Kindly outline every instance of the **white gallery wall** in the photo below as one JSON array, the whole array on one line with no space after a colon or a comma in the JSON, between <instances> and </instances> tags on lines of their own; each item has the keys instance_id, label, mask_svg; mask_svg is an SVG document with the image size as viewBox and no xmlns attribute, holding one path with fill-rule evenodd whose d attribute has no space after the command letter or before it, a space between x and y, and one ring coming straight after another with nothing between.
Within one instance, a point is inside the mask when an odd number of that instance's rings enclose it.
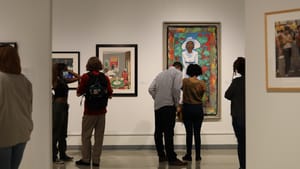
<instances>
[{"instance_id":1,"label":"white gallery wall","mask_svg":"<svg viewBox=\"0 0 300 169\"><path fill-rule=\"evenodd\" d=\"M41 169L41 165L43 169L50 169L51 161L51 137L50 100L50 90L51 69L50 65L51 45L51 0L1 0L0 11L1 20L0 33L0 42L17 42L18 44L21 61L22 71L29 79L32 83L33 87L33 112L32 112L34 127L31 138L26 147L23 159L20 168L23 169ZM12 121L12 128L17 126ZM0 139L2 139L0 134Z\"/></svg>"},{"instance_id":2,"label":"white gallery wall","mask_svg":"<svg viewBox=\"0 0 300 169\"><path fill-rule=\"evenodd\" d=\"M80 51L80 74L84 73L87 60L90 56L95 56L96 52L96 44L138 44L138 97L114 97L109 102L106 125L104 145L153 145L154 119L153 101L148 92L148 87L153 79L159 72L163 70L163 22L221 22L221 53L219 63L220 67L220 82L219 105L221 108L221 120L204 122L202 130L202 143L205 145L234 145L236 142L231 125L230 104L223 96L225 91L231 82L232 74L232 64L236 57L245 55L244 18L244 1L238 0L212 0L208 1L200 0L126 0L88 0L84 2L80 0L53 0L52 41L53 51ZM74 89L69 96L70 109L69 118L69 130L68 145L81 145L80 137L81 129L81 120L83 108L80 103L81 98L76 97ZM180 122L176 126L176 135L175 144L180 145L185 145L185 132L184 127Z\"/></svg>"},{"instance_id":3,"label":"white gallery wall","mask_svg":"<svg viewBox=\"0 0 300 169\"><path fill-rule=\"evenodd\" d=\"M266 92L265 70L266 66L265 64L264 13L268 12L300 8L300 4L299 1L293 1L289 0L285 1L277 0L245 0L246 32L246 54L247 58L246 97L247 141L247 169L288 169L299 168L300 141L299 122L300 117L299 106L299 100L300 96L299 92Z\"/></svg>"},{"instance_id":4,"label":"white gallery wall","mask_svg":"<svg viewBox=\"0 0 300 169\"><path fill-rule=\"evenodd\" d=\"M34 100L33 111L34 128L31 139L27 146L20 169L47 169L51 169L51 121L50 76L51 70L50 61L51 41L55 50L75 50L81 52L81 73L89 56L95 55L95 43L135 43L139 45L138 72L138 97L126 98L112 98L108 109L105 145L153 145L153 103L147 92L148 86L156 74L162 70L162 23L166 21L181 21L204 22L217 21L221 22L221 96L222 117L220 121L214 122L204 122L202 134L203 144L235 144L229 113L229 103L222 97L231 80L231 65L236 56L247 55L247 99L247 169L286 169L299 168L298 159L300 152L299 144L300 140L299 125L300 114L298 110L299 93L292 92L270 93L265 91L264 32L264 12L300 8L298 1L262 0L229 0L225 1L219 0L204 1L154 0L150 1L142 0L126 0L126 3L121 0L88 0L84 2L77 0L53 0L53 18L51 27L51 0L2 0L0 8L1 19L0 34L0 41L16 41L19 45L23 71L33 83ZM79 105L80 99L75 97L74 91L70 92L70 111L69 142L73 145L80 145L80 140L78 136L80 134L82 109ZM184 144L183 126L179 123L176 127L176 144ZM53 29L53 42L51 38L51 29Z\"/></svg>"}]
</instances>

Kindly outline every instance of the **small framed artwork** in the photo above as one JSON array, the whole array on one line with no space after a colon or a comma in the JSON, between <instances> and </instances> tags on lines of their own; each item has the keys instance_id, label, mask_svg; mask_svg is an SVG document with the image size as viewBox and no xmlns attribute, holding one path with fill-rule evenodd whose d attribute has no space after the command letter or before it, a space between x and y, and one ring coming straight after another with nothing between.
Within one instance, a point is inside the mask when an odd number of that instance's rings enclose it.
<instances>
[{"instance_id":1,"label":"small framed artwork","mask_svg":"<svg viewBox=\"0 0 300 169\"><path fill-rule=\"evenodd\" d=\"M0 46L4 46L9 45L13 47L17 47L17 42L0 42Z\"/></svg>"},{"instance_id":2,"label":"small framed artwork","mask_svg":"<svg viewBox=\"0 0 300 169\"><path fill-rule=\"evenodd\" d=\"M72 70L79 75L80 75L80 52L78 51L53 51L52 54L52 63L65 63L70 71L71 70ZM70 89L76 90L78 86L78 81L75 82L71 83L68 84L68 85Z\"/></svg>"},{"instance_id":3,"label":"small framed artwork","mask_svg":"<svg viewBox=\"0 0 300 169\"><path fill-rule=\"evenodd\" d=\"M265 13L265 52L266 74L266 90L269 92L287 92L300 91L300 8L296 9L277 11L269 12Z\"/></svg>"},{"instance_id":4,"label":"small framed artwork","mask_svg":"<svg viewBox=\"0 0 300 169\"><path fill-rule=\"evenodd\" d=\"M110 79L111 84L113 89L113 96L137 96L137 65L138 51L137 44L96 44L96 56L100 59L103 64L103 71Z\"/></svg>"},{"instance_id":5,"label":"small framed artwork","mask_svg":"<svg viewBox=\"0 0 300 169\"><path fill-rule=\"evenodd\" d=\"M163 35L164 51L163 56L164 68L166 69L170 66L175 62L181 62L183 65L183 77L187 77L186 72L187 66L190 64L197 64L201 66L203 74L197 78L204 80L207 85L207 91L203 99L203 106L206 119L219 119L221 114L220 112L219 89L220 75L219 77L220 64L219 66L220 60L220 23L190 23L180 22L176 23L172 22L164 22L163 25Z\"/></svg>"}]
</instances>

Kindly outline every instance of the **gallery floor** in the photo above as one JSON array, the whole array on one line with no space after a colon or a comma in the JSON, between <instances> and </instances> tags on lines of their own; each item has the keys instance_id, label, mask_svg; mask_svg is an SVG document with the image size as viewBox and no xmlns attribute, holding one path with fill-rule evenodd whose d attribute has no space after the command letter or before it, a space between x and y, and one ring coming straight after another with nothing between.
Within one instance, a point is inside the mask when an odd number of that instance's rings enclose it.
<instances>
[{"instance_id":1,"label":"gallery floor","mask_svg":"<svg viewBox=\"0 0 300 169\"><path fill-rule=\"evenodd\" d=\"M151 149L147 149L143 150L103 150L100 167L78 166L75 165L75 161L80 159L80 150L71 150L67 153L74 158L73 161L66 162L63 164L53 164L53 169L99 169L97 168L106 169L239 169L236 149L206 149L202 150L202 160L198 162L193 161L188 163L188 165L183 167L172 166L168 166L168 162L159 163L156 155L156 151ZM178 154L178 158L182 159L181 158L185 153L184 149L177 149L176 152Z\"/></svg>"}]
</instances>

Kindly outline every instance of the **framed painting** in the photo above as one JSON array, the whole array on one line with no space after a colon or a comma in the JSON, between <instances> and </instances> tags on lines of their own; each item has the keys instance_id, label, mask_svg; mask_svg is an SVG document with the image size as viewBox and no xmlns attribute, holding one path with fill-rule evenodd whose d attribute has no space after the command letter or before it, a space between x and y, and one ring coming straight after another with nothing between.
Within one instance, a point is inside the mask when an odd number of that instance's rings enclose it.
<instances>
[{"instance_id":1,"label":"framed painting","mask_svg":"<svg viewBox=\"0 0 300 169\"><path fill-rule=\"evenodd\" d=\"M137 96L137 63L138 51L137 44L96 44L96 56L102 61L103 65L103 71L110 79L111 84L113 89L113 96Z\"/></svg>"},{"instance_id":2,"label":"framed painting","mask_svg":"<svg viewBox=\"0 0 300 169\"><path fill-rule=\"evenodd\" d=\"M80 75L80 52L78 51L53 51L52 54L52 63L64 63L67 65L68 69L73 71L79 75ZM75 90L77 89L78 85L78 81L71 83L68 84L68 85L70 89Z\"/></svg>"},{"instance_id":3,"label":"framed painting","mask_svg":"<svg viewBox=\"0 0 300 169\"><path fill-rule=\"evenodd\" d=\"M177 61L183 63L183 77L187 77L186 73L186 69L189 64L197 64L201 66L203 74L197 78L204 80L207 85L207 91L203 98L205 119L218 119L221 117L220 115L219 86L220 78L219 74L220 66L219 67L220 59L220 23L179 23L167 22L163 23L164 43L164 51L163 55L164 61L164 68L167 68ZM191 48L187 46L192 46Z\"/></svg>"},{"instance_id":4,"label":"framed painting","mask_svg":"<svg viewBox=\"0 0 300 169\"><path fill-rule=\"evenodd\" d=\"M294 9L279 11L269 12L265 13L265 52L266 74L266 90L269 92L287 92L300 91L300 25L300 8Z\"/></svg>"}]
</instances>

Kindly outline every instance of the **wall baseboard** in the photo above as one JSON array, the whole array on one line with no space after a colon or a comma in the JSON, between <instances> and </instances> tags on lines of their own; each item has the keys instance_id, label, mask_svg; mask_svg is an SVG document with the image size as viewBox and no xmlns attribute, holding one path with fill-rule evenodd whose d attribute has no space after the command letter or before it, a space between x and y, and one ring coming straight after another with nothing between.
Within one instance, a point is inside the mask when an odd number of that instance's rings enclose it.
<instances>
[{"instance_id":1,"label":"wall baseboard","mask_svg":"<svg viewBox=\"0 0 300 169\"><path fill-rule=\"evenodd\" d=\"M155 150L155 145L104 145L103 148L103 150ZM228 144L224 145L202 145L201 148L204 149L236 149L237 147L237 145L233 144ZM81 145L69 145L68 148L70 150L80 150ZM185 149L185 145L174 145L174 148L177 149Z\"/></svg>"}]
</instances>

